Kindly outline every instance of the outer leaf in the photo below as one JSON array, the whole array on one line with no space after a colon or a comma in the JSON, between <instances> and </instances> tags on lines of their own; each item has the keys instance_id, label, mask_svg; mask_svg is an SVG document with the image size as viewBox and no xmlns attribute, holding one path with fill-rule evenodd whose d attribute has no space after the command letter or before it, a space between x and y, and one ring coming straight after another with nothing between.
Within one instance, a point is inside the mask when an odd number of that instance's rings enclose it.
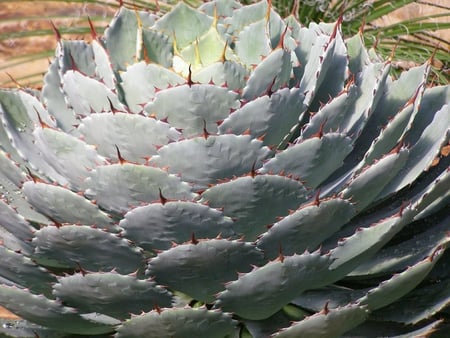
<instances>
[{"instance_id":1,"label":"outer leaf","mask_svg":"<svg viewBox=\"0 0 450 338\"><path fill-rule=\"evenodd\" d=\"M95 323L85 319L79 315L75 309L63 306L56 301L47 299L43 296L34 295L26 290L0 285L0 303L19 316L29 318L30 321L53 329L75 334L93 335L109 333L113 331L113 326Z\"/></svg>"},{"instance_id":2,"label":"outer leaf","mask_svg":"<svg viewBox=\"0 0 450 338\"><path fill-rule=\"evenodd\" d=\"M280 37L284 31L285 26L283 21L280 17L269 5L267 1L260 1L260 2L245 6L240 7L239 9L235 10L232 16L224 19L224 24L228 27L227 32L232 36L238 36L237 43L244 41L238 48L238 53L244 63L248 65L259 63L261 57L267 55L270 48L275 48L279 43Z\"/></svg>"},{"instance_id":3,"label":"outer leaf","mask_svg":"<svg viewBox=\"0 0 450 338\"><path fill-rule=\"evenodd\" d=\"M3 117L2 119L2 123L0 125L0 145L1 153L4 154L8 154L7 156L11 157L13 161L20 163L24 162L22 157L18 152L16 148L11 144L11 138L5 128L9 128L8 127L3 121ZM1 104L0 107L0 112L3 116L4 113L4 109Z\"/></svg>"},{"instance_id":4,"label":"outer leaf","mask_svg":"<svg viewBox=\"0 0 450 338\"><path fill-rule=\"evenodd\" d=\"M222 292L218 295L218 305L225 311L232 311L239 316L247 319L258 320L266 318L274 314L293 299L298 296L307 289L315 288L327 284L326 278L331 261L329 257L321 256L319 252L301 254L295 255L271 262L246 274L241 275L238 280L232 282L226 285L226 290Z\"/></svg>"},{"instance_id":5,"label":"outer leaf","mask_svg":"<svg viewBox=\"0 0 450 338\"><path fill-rule=\"evenodd\" d=\"M335 280L339 279L338 275L342 274L345 275L367 260L390 240L397 233L406 225L410 223L416 212L410 208L405 208L398 214L381 221L367 228L358 228L355 234L347 238L339 240L337 248L332 249L329 253L334 260L330 267L331 270L335 270L333 278Z\"/></svg>"},{"instance_id":6,"label":"outer leaf","mask_svg":"<svg viewBox=\"0 0 450 338\"><path fill-rule=\"evenodd\" d=\"M239 31L253 22L264 19L267 13L268 5L266 1L259 1L261 2L254 3L247 6L239 6L232 14L229 18L225 18L224 22L228 26L228 30L229 34L235 35Z\"/></svg>"},{"instance_id":7,"label":"outer leaf","mask_svg":"<svg viewBox=\"0 0 450 338\"><path fill-rule=\"evenodd\" d=\"M416 216L416 220L422 218L436 211L435 209L439 209L440 207L445 206L448 200L448 194L450 190L450 169L448 169L440 175L426 188L422 194L420 194L420 198L415 205L420 214Z\"/></svg>"},{"instance_id":8,"label":"outer leaf","mask_svg":"<svg viewBox=\"0 0 450 338\"><path fill-rule=\"evenodd\" d=\"M26 180L26 176L21 169L18 164L11 160L11 156L4 152L5 151L0 150L0 189L6 193L7 191L11 192L15 191L19 191L22 183Z\"/></svg>"},{"instance_id":9,"label":"outer leaf","mask_svg":"<svg viewBox=\"0 0 450 338\"><path fill-rule=\"evenodd\" d=\"M193 199L195 195L191 192L191 188L177 177L169 174L160 169L142 165L136 165L128 163L100 166L93 170L86 182L87 187L86 194L88 197L96 200L99 206L114 212L125 212L143 202L148 202L159 201L161 197L160 192L166 199L189 200Z\"/></svg>"},{"instance_id":10,"label":"outer leaf","mask_svg":"<svg viewBox=\"0 0 450 338\"><path fill-rule=\"evenodd\" d=\"M266 56L270 53L270 41L267 29L267 22L264 18L260 20L252 23L247 26L245 26L239 34L236 45L236 52L241 62L248 66L260 64L262 58ZM275 70L279 72L279 69Z\"/></svg>"},{"instance_id":11,"label":"outer leaf","mask_svg":"<svg viewBox=\"0 0 450 338\"><path fill-rule=\"evenodd\" d=\"M438 245L446 245L450 240L446 233L450 230L449 220L450 222L450 217L446 217L441 220L425 231L410 238L396 245L384 248L374 257L351 272L349 276L358 277L377 276L395 273L415 264L420 261L423 257L432 255Z\"/></svg>"},{"instance_id":12,"label":"outer leaf","mask_svg":"<svg viewBox=\"0 0 450 338\"><path fill-rule=\"evenodd\" d=\"M287 148L287 149L276 154L274 158L266 162L260 172L265 173L269 172L291 174L303 180L306 186L315 189L336 170L342 165L345 158L353 149L351 139L344 134L336 133L329 133L319 137L311 138Z\"/></svg>"},{"instance_id":13,"label":"outer leaf","mask_svg":"<svg viewBox=\"0 0 450 338\"><path fill-rule=\"evenodd\" d=\"M353 202L357 203L355 207L360 211L367 207L383 189L397 175L407 162L409 153L408 149L402 148L397 152L388 155L373 165L369 167L352 180L347 188L342 193L343 198L351 198Z\"/></svg>"},{"instance_id":14,"label":"outer leaf","mask_svg":"<svg viewBox=\"0 0 450 338\"><path fill-rule=\"evenodd\" d=\"M272 52L261 62L255 62L257 65L253 72L252 72L242 95L245 100L250 101L269 92L269 95L287 84L291 73L291 53L281 48L278 48Z\"/></svg>"},{"instance_id":15,"label":"outer leaf","mask_svg":"<svg viewBox=\"0 0 450 338\"><path fill-rule=\"evenodd\" d=\"M214 238L220 234L226 238L234 235L232 228L233 223L230 218L226 217L219 211L202 204L191 202L173 201L163 203L154 203L144 206L136 208L128 212L119 224L124 230L123 235L134 242L141 247L147 250L161 249L169 249L175 243L182 243L191 239L193 233L197 238Z\"/></svg>"},{"instance_id":16,"label":"outer leaf","mask_svg":"<svg viewBox=\"0 0 450 338\"><path fill-rule=\"evenodd\" d=\"M405 138L405 142L409 142L413 144L417 143L422 136L428 125L432 123L435 118L440 114L439 111L444 109L445 110L448 105L450 98L450 89L446 86L436 86L429 88L425 88L418 109L417 113L414 117L414 120L410 122L408 133ZM431 111L435 113L426 113Z\"/></svg>"},{"instance_id":17,"label":"outer leaf","mask_svg":"<svg viewBox=\"0 0 450 338\"><path fill-rule=\"evenodd\" d=\"M244 87L246 82L246 79L249 75L249 70L239 63L229 60L225 60L223 63L222 61L213 63L205 67L199 69L192 74L192 81L201 83L205 84L208 83L212 83L218 86L227 86L229 90L238 90Z\"/></svg>"},{"instance_id":18,"label":"outer leaf","mask_svg":"<svg viewBox=\"0 0 450 338\"><path fill-rule=\"evenodd\" d=\"M67 71L63 77L63 90L68 104L74 111L78 117L83 117L89 115L93 112L99 113L107 111L124 111L125 107L121 104L117 95L104 84L86 76L76 71Z\"/></svg>"},{"instance_id":19,"label":"outer leaf","mask_svg":"<svg viewBox=\"0 0 450 338\"><path fill-rule=\"evenodd\" d=\"M58 68L60 71L61 78L67 71L77 69L88 77L95 76L95 70L96 64L93 62L94 58L94 54L92 45L82 40L61 40L58 44L56 50L56 55L58 62Z\"/></svg>"},{"instance_id":20,"label":"outer leaf","mask_svg":"<svg viewBox=\"0 0 450 338\"><path fill-rule=\"evenodd\" d=\"M213 0L215 1L205 2L198 8L210 16L214 16L215 12L219 19L233 16L235 10L241 8L242 6L238 1L218 0Z\"/></svg>"},{"instance_id":21,"label":"outer leaf","mask_svg":"<svg viewBox=\"0 0 450 338\"><path fill-rule=\"evenodd\" d=\"M320 312L326 307L332 309L346 306L350 304L354 304L357 299L364 297L369 288L362 289L343 287L334 285L330 285L325 287L306 291L296 299L292 300L291 303L301 308L314 312Z\"/></svg>"},{"instance_id":22,"label":"outer leaf","mask_svg":"<svg viewBox=\"0 0 450 338\"><path fill-rule=\"evenodd\" d=\"M30 237L29 229L32 228L27 224L24 225L24 218L32 222L45 224L49 221L45 217L34 211L30 205L26 200L21 190L22 183L26 180L26 176L18 165L10 160L8 155L0 151L0 191L1 203L0 208L1 220L0 225L4 227L24 242L20 246L24 251L26 246L26 242ZM14 208L15 211L9 210L6 213L5 209ZM4 203L8 204L10 208L7 208Z\"/></svg>"},{"instance_id":23,"label":"outer leaf","mask_svg":"<svg viewBox=\"0 0 450 338\"><path fill-rule=\"evenodd\" d=\"M234 230L239 234L244 235L247 241L255 240L257 236L265 230L267 226L275 222L277 216L284 216L288 214L290 209L296 209L303 202L307 199L307 193L302 183L286 177L271 175L258 175L254 177L248 176L241 177L222 184L219 184L208 189L201 195L201 202L208 203L209 206L216 208L222 208L225 215L233 218L234 222ZM267 209L267 205L272 206Z\"/></svg>"},{"instance_id":24,"label":"outer leaf","mask_svg":"<svg viewBox=\"0 0 450 338\"><path fill-rule=\"evenodd\" d=\"M446 279L435 284L431 284L426 286L417 288L405 296L397 302L391 304L373 313L373 317L379 320L400 322L407 325L416 324L430 318L438 313L450 304L450 280Z\"/></svg>"},{"instance_id":25,"label":"outer leaf","mask_svg":"<svg viewBox=\"0 0 450 338\"><path fill-rule=\"evenodd\" d=\"M352 74L356 74L362 71L365 65L371 61L366 48L365 47L363 38L362 34L357 34L346 40L347 51L349 58L349 64L348 66L349 70Z\"/></svg>"},{"instance_id":26,"label":"outer leaf","mask_svg":"<svg viewBox=\"0 0 450 338\"><path fill-rule=\"evenodd\" d=\"M360 162L360 167L365 163L370 163L375 159L380 158L382 154L386 153L396 145L399 141L404 141L405 137L409 138L409 134L414 121L418 113L421 109L423 95L425 91L425 87L429 70L429 66L425 65L419 69L422 70L422 83L416 84L416 80L411 76L406 78L411 78L412 85L417 85L416 92L405 102L403 107L399 107L397 111L393 111L391 107L384 106L388 102L395 105L399 104L389 100L390 96L386 92L380 99L380 105L383 105L383 112L380 112L376 109L377 114L373 117L373 121L369 120L369 125L362 138L362 144L367 137L373 138L378 131L379 125L386 125L375 139L365 155L365 161ZM398 84L395 82L387 87L395 92ZM411 82L404 85L410 90ZM439 110L440 107L430 108L434 111ZM387 111L395 116L386 115ZM388 116L389 121L382 120ZM429 90L427 94L434 95ZM421 74L418 70L415 72ZM426 105L426 101L422 104ZM406 142L411 143L411 141Z\"/></svg>"},{"instance_id":27,"label":"outer leaf","mask_svg":"<svg viewBox=\"0 0 450 338\"><path fill-rule=\"evenodd\" d=\"M84 185L84 179L89 176L89 171L104 163L104 158L98 155L95 149L87 145L82 141L68 134L54 129L46 128L36 128L33 134L36 140L36 148L40 150L42 158L58 173L57 180L61 185L69 184L76 189L81 189Z\"/></svg>"},{"instance_id":28,"label":"outer leaf","mask_svg":"<svg viewBox=\"0 0 450 338\"><path fill-rule=\"evenodd\" d=\"M308 106L312 101L317 90L324 78L329 66L329 60L332 56L335 43L328 35L320 34L315 37L313 44L309 52L310 54L307 63L302 63L300 58L300 62L305 67L302 79L300 80L299 87L301 91L305 94L305 102Z\"/></svg>"},{"instance_id":29,"label":"outer leaf","mask_svg":"<svg viewBox=\"0 0 450 338\"><path fill-rule=\"evenodd\" d=\"M183 84L186 82L185 78L161 66L153 64L147 64L144 62L138 62L127 67L126 71L121 74L122 81L121 85L125 93L125 100L130 111L134 113L138 113L142 111L144 105L151 101L154 97L157 89L165 89L171 86Z\"/></svg>"},{"instance_id":30,"label":"outer leaf","mask_svg":"<svg viewBox=\"0 0 450 338\"><path fill-rule=\"evenodd\" d=\"M180 2L168 13L156 22L155 27L158 31L162 32L169 36L173 37L177 47L181 49L197 39L207 31L211 27L213 20L212 18L190 7L184 3Z\"/></svg>"},{"instance_id":31,"label":"outer leaf","mask_svg":"<svg viewBox=\"0 0 450 338\"><path fill-rule=\"evenodd\" d=\"M62 80L58 61L54 60L50 65L44 78L44 84L42 90L42 101L46 106L50 114L56 118L57 126L66 132L72 133L77 122L76 116L72 108L68 108L64 94L61 88L62 84Z\"/></svg>"},{"instance_id":32,"label":"outer leaf","mask_svg":"<svg viewBox=\"0 0 450 338\"><path fill-rule=\"evenodd\" d=\"M220 124L219 128L219 132L223 134L231 132L237 135L247 132L254 138L262 137L263 143L268 146L278 146L287 136L291 130L297 125L299 120L306 108L303 104L304 97L297 88L291 89L285 88L272 93L270 96L266 95L259 97L247 103L239 109L235 111Z\"/></svg>"},{"instance_id":33,"label":"outer leaf","mask_svg":"<svg viewBox=\"0 0 450 338\"><path fill-rule=\"evenodd\" d=\"M23 249L26 254L29 254L31 250L29 246L28 245L24 245L13 233L6 231L1 225L0 227L0 244L6 248L10 250L13 250L19 252Z\"/></svg>"},{"instance_id":34,"label":"outer leaf","mask_svg":"<svg viewBox=\"0 0 450 338\"><path fill-rule=\"evenodd\" d=\"M160 148L158 152L159 156L153 156L149 163L162 167L168 167L169 173L175 174L179 174L183 181L194 183L195 187L206 188L208 184L212 184L216 183L220 180L229 179L236 175L242 175L250 172L253 168L257 168L261 166L264 159L268 157L269 149L262 146L262 142L251 138L249 135L242 135L238 136L230 134L231 135L223 135L204 137L200 137L174 142Z\"/></svg>"},{"instance_id":35,"label":"outer leaf","mask_svg":"<svg viewBox=\"0 0 450 338\"><path fill-rule=\"evenodd\" d=\"M28 288L32 292L36 294L43 293L50 295L51 291L51 284L55 282L56 280L51 274L31 260L30 258L26 257L20 253L12 251L0 245L0 254L1 258L0 265L0 275L12 284L22 288Z\"/></svg>"},{"instance_id":36,"label":"outer leaf","mask_svg":"<svg viewBox=\"0 0 450 338\"><path fill-rule=\"evenodd\" d=\"M237 94L229 91L225 88L218 87L211 85L184 85L157 92L155 100L146 105L145 110L148 114L155 114L158 119L166 119L173 127L182 129L183 135L187 137L202 135L205 128L209 133L213 134L217 132L217 122L229 116L230 110L238 107Z\"/></svg>"},{"instance_id":37,"label":"outer leaf","mask_svg":"<svg viewBox=\"0 0 450 338\"><path fill-rule=\"evenodd\" d=\"M333 53L323 62L327 64L323 67L326 71L325 80L321 81L317 89L310 107L311 111L315 111L325 102L329 101L330 97L334 97L344 90L345 81L348 76L348 67L349 57L347 51L347 47L343 39L340 23L338 22L334 24L328 24L330 27L330 43L334 45L327 47L332 49L327 53ZM293 50L298 45L298 41L294 45ZM319 26L323 27L325 23L320 23ZM332 81L326 81L326 79L333 79Z\"/></svg>"},{"instance_id":38,"label":"outer leaf","mask_svg":"<svg viewBox=\"0 0 450 338\"><path fill-rule=\"evenodd\" d=\"M32 337L36 334L43 338L46 337L55 337L53 338L62 337L65 333L60 332L47 328L31 323L25 320L18 320L12 321L4 319L6 320L1 320L2 324L0 327L0 334L3 334L4 337Z\"/></svg>"},{"instance_id":39,"label":"outer leaf","mask_svg":"<svg viewBox=\"0 0 450 338\"><path fill-rule=\"evenodd\" d=\"M408 333L395 336L394 338L401 338L418 337L425 336L423 337L429 336L436 332L440 332L439 327L445 321L443 320L437 320L429 324L422 328L409 332ZM445 333L443 331L439 333Z\"/></svg>"},{"instance_id":40,"label":"outer leaf","mask_svg":"<svg viewBox=\"0 0 450 338\"><path fill-rule=\"evenodd\" d=\"M301 139L308 139L320 132L321 130L325 132L333 131L349 132L341 127L345 120L350 118L353 113L351 106L353 102L357 99L358 94L356 86L350 85L347 90L343 91L319 109L317 113L314 114L308 123L301 132Z\"/></svg>"},{"instance_id":41,"label":"outer leaf","mask_svg":"<svg viewBox=\"0 0 450 338\"><path fill-rule=\"evenodd\" d=\"M384 197L398 190L411 183L425 170L429 168L434 158L439 154L441 147L447 143L450 138L450 105L446 104L436 113L433 120L425 129L419 139L410 150L410 155L407 162L402 170L398 174L380 193L379 198Z\"/></svg>"},{"instance_id":42,"label":"outer leaf","mask_svg":"<svg viewBox=\"0 0 450 338\"><path fill-rule=\"evenodd\" d=\"M92 42L92 48L94 56L94 59L96 66L95 72L99 81L105 84L108 89L114 90L116 86L116 82L115 75L113 71L110 59L108 53L103 46L97 39Z\"/></svg>"},{"instance_id":43,"label":"outer leaf","mask_svg":"<svg viewBox=\"0 0 450 338\"><path fill-rule=\"evenodd\" d=\"M51 226L44 227L36 232L33 241L35 248L35 254L34 258L41 264L45 266L67 268L75 269L80 267L89 271L109 271L114 269L120 273L130 273L135 272L143 267L143 257L139 249L131 246L126 240L98 229L85 226L66 225L59 228Z\"/></svg>"},{"instance_id":44,"label":"outer leaf","mask_svg":"<svg viewBox=\"0 0 450 338\"><path fill-rule=\"evenodd\" d=\"M167 285L171 290L180 291L196 299L206 303L212 303L214 300L214 295L223 289L223 284L229 281L237 278L237 272L246 272L250 271L252 265L261 264L264 255L252 245L244 242L221 239L213 239L211 240L201 240L197 242L178 245L166 251L160 253L149 261L148 268L146 274L155 278L157 282L163 285Z\"/></svg>"},{"instance_id":45,"label":"outer leaf","mask_svg":"<svg viewBox=\"0 0 450 338\"><path fill-rule=\"evenodd\" d=\"M294 323L291 327L284 329L270 337L289 338L315 337L319 338L338 337L365 321L368 317L368 312L366 308L358 305L347 305L349 306L328 310L324 310L299 322Z\"/></svg>"},{"instance_id":46,"label":"outer leaf","mask_svg":"<svg viewBox=\"0 0 450 338\"><path fill-rule=\"evenodd\" d=\"M34 229L24 218L13 209L4 202L5 201L0 200L0 226L4 229L15 236L18 241L18 247L12 248L10 249L17 250L22 250L26 253L29 253L30 248L27 242L32 238Z\"/></svg>"},{"instance_id":47,"label":"outer leaf","mask_svg":"<svg viewBox=\"0 0 450 338\"><path fill-rule=\"evenodd\" d=\"M117 150L118 148L122 157L130 162L144 163L148 157L156 154L157 147L164 145L172 141L177 141L180 137L181 133L176 130L166 123L147 117L135 114L117 113L105 113L101 114L93 114L83 119L78 129L83 136L85 142L94 146L99 154L115 161L119 160ZM126 130L130 133L124 134L122 130Z\"/></svg>"},{"instance_id":48,"label":"outer leaf","mask_svg":"<svg viewBox=\"0 0 450 338\"><path fill-rule=\"evenodd\" d=\"M132 276L125 276L114 272L102 273L76 274L69 276L59 278L58 283L54 285L54 295L64 302L68 306L74 307L85 312L96 312L108 315L117 318L124 319L128 318L130 314L135 314L151 310L156 306L165 307L170 307L172 299L171 294L151 281L147 280L140 280Z\"/></svg>"},{"instance_id":49,"label":"outer leaf","mask_svg":"<svg viewBox=\"0 0 450 338\"><path fill-rule=\"evenodd\" d=\"M190 308L174 308L170 309L164 309L160 312L154 311L138 316L132 318L117 328L116 338L129 337L140 337L144 336L148 338L172 337L177 338L193 337L204 338L221 338L230 334L234 331L235 321L229 316L217 311L209 311L203 308L194 309Z\"/></svg>"},{"instance_id":50,"label":"outer leaf","mask_svg":"<svg viewBox=\"0 0 450 338\"><path fill-rule=\"evenodd\" d=\"M402 110L406 107L406 111L400 115L405 115L410 108L404 106L406 103L417 95L421 91L420 87L423 87L429 72L429 65L425 64L419 67L415 67L402 73L398 79L394 81L389 81L389 76L386 80L385 89L381 96L362 133L358 139L355 146L357 150L356 157L363 157L369 148L371 143L380 135L380 126L387 126L393 118ZM395 141L388 139L386 143ZM434 98L432 101L436 101Z\"/></svg>"},{"instance_id":51,"label":"outer leaf","mask_svg":"<svg viewBox=\"0 0 450 338\"><path fill-rule=\"evenodd\" d=\"M328 199L330 200L320 201L318 205L315 204L302 207L295 212L285 217L274 225L256 241L257 246L262 249L268 258L273 259L277 256L281 246L283 254L287 255L298 254L308 250L315 250L320 243L340 229L340 227L349 221L355 214L354 208L349 201L340 199Z\"/></svg>"},{"instance_id":52,"label":"outer leaf","mask_svg":"<svg viewBox=\"0 0 450 338\"><path fill-rule=\"evenodd\" d=\"M371 119L372 124L375 128L376 125L385 125L388 123L388 119L393 117L401 110L405 103L415 95L420 87L424 85L424 82L429 72L430 64L425 64L418 67L414 67L402 73L398 79L387 84L387 90L383 93ZM378 133L378 130L373 130L374 134L368 137L372 140Z\"/></svg>"},{"instance_id":53,"label":"outer leaf","mask_svg":"<svg viewBox=\"0 0 450 338\"><path fill-rule=\"evenodd\" d=\"M367 295L358 300L361 305L367 305L368 309L373 311L392 303L406 294L416 287L426 276L431 270L439 259L443 255L444 251L442 247L436 247L434 251L430 256L399 274L393 276L390 280L383 282L376 288L368 292Z\"/></svg>"},{"instance_id":54,"label":"outer leaf","mask_svg":"<svg viewBox=\"0 0 450 338\"><path fill-rule=\"evenodd\" d=\"M151 26L154 22L154 16L153 16L147 12L137 12L121 6L119 11L105 32L106 41L105 42L110 55L114 70L125 70L127 65L140 60L142 49L142 40L136 37L143 33L138 30L139 22L144 26Z\"/></svg>"},{"instance_id":55,"label":"outer leaf","mask_svg":"<svg viewBox=\"0 0 450 338\"><path fill-rule=\"evenodd\" d=\"M216 25L213 25L207 32L179 52L179 56L182 60L178 66L177 65L174 58L174 70L186 76L188 76L190 66L192 71L205 67L216 62L220 62L225 58L236 59L231 50L218 32Z\"/></svg>"},{"instance_id":56,"label":"outer leaf","mask_svg":"<svg viewBox=\"0 0 450 338\"><path fill-rule=\"evenodd\" d=\"M143 47L145 48L144 57L146 56L149 60L153 62L161 65L166 68L170 68L172 65L171 61L173 57L172 46L169 37L156 30L150 29L144 29L142 33L143 37Z\"/></svg>"},{"instance_id":57,"label":"outer leaf","mask_svg":"<svg viewBox=\"0 0 450 338\"><path fill-rule=\"evenodd\" d=\"M35 140L33 136L34 125L40 123L39 116L44 123L53 127L54 123L50 118L40 103L34 97L27 93L20 91L0 91L0 114L5 132L2 132L2 136L9 136L4 140L2 140L2 148L13 156L14 160L19 161L22 159L29 163L32 168L37 168L48 176L53 177L61 178L41 156L34 145Z\"/></svg>"},{"instance_id":58,"label":"outer leaf","mask_svg":"<svg viewBox=\"0 0 450 338\"><path fill-rule=\"evenodd\" d=\"M379 321L369 320L349 332L343 337L356 337L354 336L363 337L388 337L399 338L422 337L431 337L433 333L439 332L444 320L438 320L422 327L405 327L405 324L389 323L384 322L382 326Z\"/></svg>"},{"instance_id":59,"label":"outer leaf","mask_svg":"<svg viewBox=\"0 0 450 338\"><path fill-rule=\"evenodd\" d=\"M245 324L245 328L249 331L249 335L245 335L245 333L241 333L242 338L259 337L269 337L273 333L278 331L283 328L290 326L292 322L292 317L287 315L285 309L291 305L287 305L281 310L272 316L266 319L262 320L242 320Z\"/></svg>"},{"instance_id":60,"label":"outer leaf","mask_svg":"<svg viewBox=\"0 0 450 338\"><path fill-rule=\"evenodd\" d=\"M19 246L24 252L28 252L27 246L27 241L32 237L31 233L33 229L28 222L38 224L50 224L50 221L43 215L35 211L25 198L20 189L4 182L2 182L3 187L0 187L0 192L2 195L2 201L0 204L0 211L1 219L0 226L2 226L11 233L14 233L14 237L19 238L22 242L15 250L19 250ZM10 209L6 211L5 209Z\"/></svg>"},{"instance_id":61,"label":"outer leaf","mask_svg":"<svg viewBox=\"0 0 450 338\"><path fill-rule=\"evenodd\" d=\"M365 67L363 71L356 76L354 87L350 86L348 90L348 94L344 94L345 102L341 102L341 98L342 94L332 101L340 99L336 103L338 106L336 111L333 111L334 107L330 104L323 107L324 112L314 115L307 127L302 133L302 137L307 137L312 134L317 133L321 128L326 131L330 130L337 130L344 131L355 138L360 134L367 122L368 118L374 110L378 103L383 92L390 67L390 63L371 63ZM329 119L328 115L332 115Z\"/></svg>"},{"instance_id":62,"label":"outer leaf","mask_svg":"<svg viewBox=\"0 0 450 338\"><path fill-rule=\"evenodd\" d=\"M266 13L266 17L268 18L268 23L270 39L271 46L274 50L277 46L281 45L280 41L284 33L284 37L289 36L290 34L289 30L286 30L286 25L284 21L274 8L274 6L271 6L267 1L268 5L268 9ZM288 44L284 44L284 46L288 46Z\"/></svg>"},{"instance_id":63,"label":"outer leaf","mask_svg":"<svg viewBox=\"0 0 450 338\"><path fill-rule=\"evenodd\" d=\"M305 81L308 79L301 80L304 76L306 66L311 57L311 55L317 51L312 48L316 42L317 35L318 36L324 36L324 32L314 23L310 23L309 27L305 27L301 25L295 17L291 15L287 20L288 22L288 26L292 28L292 35L296 41L300 41L303 43L297 43L294 51L299 64L294 70L294 72L296 83L300 83L300 81ZM310 77L309 81L314 81L314 79ZM323 41L322 37L320 37L320 40Z\"/></svg>"},{"instance_id":64,"label":"outer leaf","mask_svg":"<svg viewBox=\"0 0 450 338\"><path fill-rule=\"evenodd\" d=\"M89 201L82 196L62 187L43 183L36 183L28 181L23 186L23 191L26 196L28 201L32 204L35 209L57 223L66 223L90 225L94 225L100 228L104 228L110 231L117 231L118 227L114 224L110 216L99 209L98 206Z\"/></svg>"}]
</instances>

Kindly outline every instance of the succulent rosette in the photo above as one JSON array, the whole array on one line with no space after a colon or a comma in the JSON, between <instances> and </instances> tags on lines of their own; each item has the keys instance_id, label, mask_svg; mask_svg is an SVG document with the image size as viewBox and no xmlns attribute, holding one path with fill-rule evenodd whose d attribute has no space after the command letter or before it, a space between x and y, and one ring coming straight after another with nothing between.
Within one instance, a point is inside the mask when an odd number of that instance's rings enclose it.
<instances>
[{"instance_id":1,"label":"succulent rosette","mask_svg":"<svg viewBox=\"0 0 450 338\"><path fill-rule=\"evenodd\" d=\"M307 337L428 335L442 325L450 299L450 275L448 265L450 178L449 170L450 86L427 86L430 62L408 70L395 79L390 74L391 63L365 47L360 34L344 40L339 22L302 25L292 16L282 19L266 1L246 6L233 1L217 0L194 9L181 2L163 17L122 7L102 37L95 34L92 42L59 39L55 57L49 67L41 91L21 88L0 90L0 244L0 304L25 319L14 328L1 329L10 336L38 335L42 337L73 335L129 337Z\"/></svg>"}]
</instances>

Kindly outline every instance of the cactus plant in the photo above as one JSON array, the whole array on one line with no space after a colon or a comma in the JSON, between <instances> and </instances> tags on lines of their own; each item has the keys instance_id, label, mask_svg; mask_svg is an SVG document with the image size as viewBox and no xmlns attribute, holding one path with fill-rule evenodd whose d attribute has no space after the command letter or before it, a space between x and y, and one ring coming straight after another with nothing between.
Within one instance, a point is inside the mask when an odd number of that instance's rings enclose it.
<instances>
[{"instance_id":1,"label":"cactus plant","mask_svg":"<svg viewBox=\"0 0 450 338\"><path fill-rule=\"evenodd\" d=\"M448 151L450 134L449 86L426 87L430 63L409 70L396 79L389 76L390 64L363 46L360 34L345 40L340 33L340 22L302 25L293 17L281 18L266 1L246 6L230 0L215 0L195 9L181 3L163 17L121 7L102 38L93 30L93 43L58 38L56 57L50 64L41 92L24 88L0 90L0 176L2 199L0 203L0 304L26 320L14 328L2 328L5 335L113 335L117 337L313 337L403 335L428 335L442 326L450 296L448 261L450 176Z\"/></svg>"}]
</instances>

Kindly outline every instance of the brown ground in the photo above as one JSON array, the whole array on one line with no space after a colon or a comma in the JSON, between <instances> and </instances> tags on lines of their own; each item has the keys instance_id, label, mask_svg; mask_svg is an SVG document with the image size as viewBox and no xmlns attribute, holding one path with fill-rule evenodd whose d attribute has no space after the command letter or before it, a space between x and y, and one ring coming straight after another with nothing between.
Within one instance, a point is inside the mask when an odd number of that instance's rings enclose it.
<instances>
[{"instance_id":1,"label":"brown ground","mask_svg":"<svg viewBox=\"0 0 450 338\"><path fill-rule=\"evenodd\" d=\"M0 9L0 20L10 19L28 16L28 19L0 23L0 85L13 85L6 72L23 84L31 84L40 80L48 65L48 59L45 57L25 65L12 66L11 57L25 56L37 51L55 49L56 41L54 36L35 37L27 39L16 39L11 36L12 33L20 31L30 31L42 29L50 29L50 18L57 27L72 27L87 26L87 17L105 17L104 27L110 20L116 9L102 5L71 3L61 3L49 1L13 1L9 2L2 2ZM379 26L390 24L406 18L411 18L439 12L445 13L449 11L448 0L428 0L428 3L435 3L443 8L439 8L423 4L413 3L387 17L379 21ZM448 48L450 41L450 28L436 34L446 41ZM11 319L17 318L11 313L0 307L0 318ZM36 73L35 77L24 81L20 80L23 75ZM90 39L90 36L65 35L66 38L71 37ZM62 20L57 17L66 16L68 12L73 14L71 19L66 18ZM107 0L114 4L118 2L113 0ZM8 69L1 69L7 65ZM449 18L445 18L448 23ZM102 32L103 28L98 30Z\"/></svg>"},{"instance_id":2,"label":"brown ground","mask_svg":"<svg viewBox=\"0 0 450 338\"><path fill-rule=\"evenodd\" d=\"M16 316L7 310L1 307L0 308L0 318L9 320L13 320L20 319L20 318Z\"/></svg>"}]
</instances>

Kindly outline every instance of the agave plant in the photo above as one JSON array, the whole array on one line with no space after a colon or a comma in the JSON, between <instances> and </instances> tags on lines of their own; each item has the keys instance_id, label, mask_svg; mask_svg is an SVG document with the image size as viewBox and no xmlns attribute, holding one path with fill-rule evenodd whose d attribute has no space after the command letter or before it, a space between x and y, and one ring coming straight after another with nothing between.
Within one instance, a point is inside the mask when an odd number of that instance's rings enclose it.
<instances>
[{"instance_id":1,"label":"agave plant","mask_svg":"<svg viewBox=\"0 0 450 338\"><path fill-rule=\"evenodd\" d=\"M0 304L25 319L2 330L12 336L113 335L117 337L302 337L428 335L443 324L450 298L450 278L448 261L450 177L448 147L450 135L449 86L426 87L430 63L410 69L395 80L389 75L390 60L381 60L373 50L366 50L360 35L343 40L339 22L302 25L292 16L282 19L266 1L246 6L227 0L215 0L196 9L180 3L162 17L121 7L102 38L93 31L93 43L59 39L55 59L51 62L41 92L23 88L1 90L0 215Z\"/></svg>"}]
</instances>

